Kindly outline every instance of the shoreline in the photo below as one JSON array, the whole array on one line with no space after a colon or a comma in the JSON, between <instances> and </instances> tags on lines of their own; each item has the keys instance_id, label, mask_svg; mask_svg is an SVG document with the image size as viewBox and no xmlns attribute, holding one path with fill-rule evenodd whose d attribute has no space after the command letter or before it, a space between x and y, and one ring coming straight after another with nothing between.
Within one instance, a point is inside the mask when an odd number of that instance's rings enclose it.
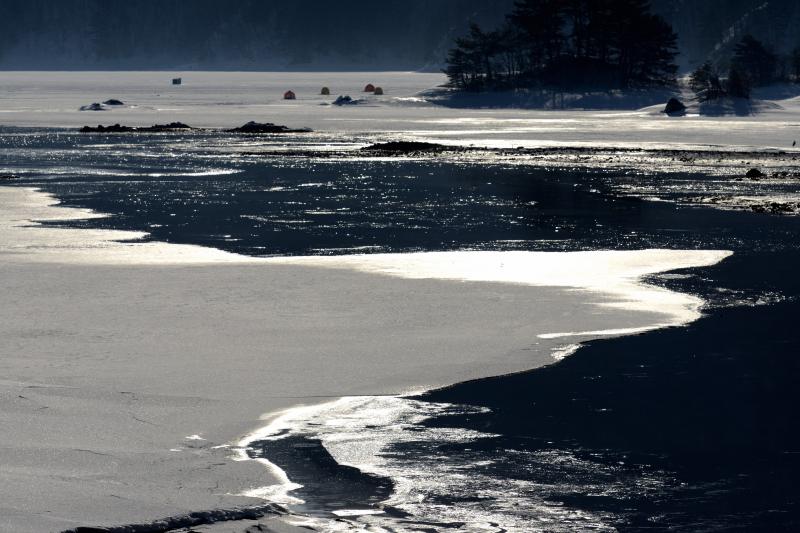
<instances>
[{"instance_id":1,"label":"shoreline","mask_svg":"<svg viewBox=\"0 0 800 533\"><path fill-rule=\"evenodd\" d=\"M26 303L26 308L33 304L31 310L35 309L40 313L43 309L34 302L41 297L33 297L36 293L26 292L19 293L20 288L36 279L37 292L52 284L48 279L51 274L56 275L51 281L58 283L53 288L60 285L62 292L64 287L71 287L75 290L83 291L84 297L89 294L93 301L89 302L90 308L80 305L76 308L77 301L71 299L65 301L72 309L68 314L73 315L73 320L65 321L64 316L60 316L58 310L50 310L46 316L41 316L36 320L51 324L51 333L46 345L52 344L53 339L62 339L58 341L64 346L74 345L78 339L74 338L75 332L65 336L58 328L64 328L77 332L82 330L81 325L74 323L77 318L79 323L83 322L82 316L94 306L102 303L102 297L99 301L96 296L91 296L92 292L87 293L84 291L90 287L96 287L91 291L95 291L99 288L101 293L108 293L110 288L121 282L130 286L130 290L141 291L143 287L152 286L153 282L159 279L166 278L158 283L159 290L172 289L177 285L185 285L188 280L189 286L209 288L216 286L224 286L226 282L219 276L224 272L229 272L235 269L234 278L239 278L243 276L250 277L255 271L252 269L264 269L256 264L252 264L252 258L239 258L249 264L236 266L230 255L214 250L210 251L196 247L182 247L174 245L166 245L151 243L144 245L125 245L113 244L114 238L121 237L120 232L108 232L104 230L87 230L83 229L73 230L62 228L48 228L37 226L22 228L18 226L19 222L28 218L37 218L19 214L11 218L18 221L16 226L12 220L11 225L26 235L20 242L28 242L26 250L25 245L17 246L14 252L10 254L6 251L3 256L11 261L4 263L4 277L6 281L13 279L15 284L14 291L7 294L18 294L21 298L22 294L27 294L26 298L32 300ZM470 379L470 375L477 377L484 377L488 374L494 375L531 368L531 352L520 352L514 351L523 348L530 348L529 344L538 334L530 330L530 325L525 325L516 318L520 314L525 315L525 306L530 307L530 295L537 294L538 299L545 297L551 306L557 301L562 305L567 305L567 301L571 301L576 305L575 311L585 307L587 299L591 295L591 291L577 294L572 291L562 289L493 282L489 280L464 282L465 273L461 272L452 277L463 281L452 281L446 277L439 281L429 278L433 274L423 268L421 275L417 275L417 279L405 279L384 273L377 276L374 272L355 272L352 265L348 265L344 268L323 268L318 265L286 264L270 266L270 270L281 274L270 285L274 288L280 285L280 279L284 279L283 284L292 279L297 280L297 276L304 276L309 282L318 283L323 278L326 285L342 283L341 288L358 286L366 294L370 295L372 301L381 294L387 294L398 304L397 296L405 295L399 301L408 300L406 305L411 305L410 309L414 309L418 312L426 309L433 310L433 301L426 303L422 307L408 299L409 294L408 290L412 290L416 294L420 289L435 296L437 313L441 313L443 309L452 309L447 313L451 316L444 322L460 324L454 332L451 325L444 329L445 325L440 318L435 320L427 319L420 321L414 320L417 325L409 324L403 327L413 326L410 331L419 330L420 327L428 328L433 327L433 331L437 331L437 335L441 335L444 331L449 331L447 344L450 344L468 331L472 329L466 337L467 344L457 341L451 354L457 353L462 354L459 359L463 360L461 371L454 371L456 367L455 360L449 359L446 365L442 366L428 363L427 368L430 376L438 374L442 376L439 380L434 379L433 386L437 380L441 385ZM208 409L214 404L218 405L211 410L231 414L230 408L225 406L224 402L231 402L238 403L243 399L240 394L230 396L231 389L225 388L223 382L217 393L211 397L204 398L202 394L198 397L201 382L191 376L196 374L198 379L206 374L201 367L188 367L182 364L182 371L190 381L181 385L185 391L172 400L162 395L167 389L163 387L160 391L156 383L151 380L152 376L150 368L142 377L148 376L146 380L139 383L135 388L134 394L152 405L144 409L145 412L135 414L134 417L144 420L159 420L175 422L174 416L167 413L176 409L182 413L182 418L186 419L187 412L185 408L181 408L174 401L185 402L192 396L197 397L193 402L200 402L203 406L200 412L196 412L192 421L187 427L186 420L179 425L185 427L181 432L191 436L197 434L197 426L191 428L192 424L197 424L201 419L210 421ZM73 396L77 393L76 399L83 398L78 401L88 406L92 405L91 409L105 408L115 403L111 396L101 391L92 392L88 390L82 390L86 387L75 373L75 369L65 374L57 372L48 378L50 390L61 395ZM232 427L225 429L221 427L214 430L206 427L207 431L201 433L203 439L210 439L206 441L186 441L180 448L185 451L176 453L180 456L188 451L195 458L191 461L201 461L192 467L193 471L203 463L213 463L216 457L226 456L228 452L220 452L221 448L214 450L215 446L225 444L225 439L223 435L227 432L229 440ZM105 370L101 376L96 376L95 381L99 377L101 382L105 383L122 392L116 393L125 395L137 378L131 372L135 369L129 365L135 361L109 359L105 356L101 368L107 367L110 362L112 366ZM497 327L491 327L492 335L483 327L478 325L484 316L484 312L480 312L471 319L467 318L463 304L471 300L485 307L494 300L499 303L496 299L501 295L510 301L497 308L494 314L488 308L484 311L494 315L496 320L503 319L498 324L505 323L500 329L505 331L507 338L509 332L513 332L512 338L500 339L497 335ZM14 375L21 376L18 370L12 371L13 366L22 361L14 362L6 361L4 371L10 381L6 381L4 388L9 388L8 393L21 386L20 391L28 391L23 394L27 397L35 396L35 401L49 405L47 389L31 389L30 386L42 387L30 382L30 378L15 381ZM369 386L365 389L362 385L354 386L370 375L372 380L376 379L380 372L375 373L379 368L368 357L360 360L357 367L352 368L353 374L348 378L342 374L338 379L351 384L346 387L350 390L370 394ZM21 316L17 316L13 322L5 321L5 339L13 338L24 345L36 346L39 341L35 340L42 335L38 333L32 338L30 332L20 337L27 315L23 312ZM396 391L397 386L405 381L410 385L414 383L419 384L419 377L412 379L412 375L418 375L419 369L418 365L413 365L414 371L404 378L396 375L388 381L386 377L377 380L372 387L380 387L385 391L391 391L390 383L397 383L393 386ZM157 316L146 319L150 325L146 328L142 328L141 320L145 317L127 315L126 319L118 324L124 326L127 331L132 327L142 331L150 330L159 331L152 319L162 322L170 322L163 316ZM600 320L600 324L607 319L614 323L618 323L622 317L627 317L622 321L641 320L644 316L641 311L632 311L628 312L617 309L613 311L609 310L606 319L599 319L595 317L590 320L588 316L584 316L584 320L591 322ZM112 442L98 442L91 439L82 445L101 453L112 453L119 460L119 450L115 450ZM702 260L692 259L688 261L681 260L669 266L674 268L695 266L702 264L714 263L721 259L728 254L721 255L712 256ZM345 392L330 389L331 381L329 376L317 385L307 384L308 390L337 397L342 395L335 392ZM227 469L235 467L234 471L239 472L227 479L226 484L232 488L234 484L242 484L242 476L250 477L253 473L248 469L242 470L240 466L226 464ZM176 382L168 375L175 370L168 370L170 366L164 366L165 362L160 362L156 359L150 362L155 365L154 370L163 367L162 373L167 370L167 375L156 381L162 382L165 387L171 387L174 391ZM39 203L40 216L48 212L53 214L53 218L63 218L69 210L68 208L48 207ZM131 266L130 261L142 261L141 253L146 250L158 250L161 255L157 254L148 267L148 261L144 261L143 265L139 267ZM540 339L538 342L540 346L537 350L543 362L552 360L551 349L547 347L550 343ZM175 262L192 264L197 258L192 258L191 254L202 251L212 255L202 257L201 264L193 267L177 267ZM253 404L253 412L264 413L265 399L262 395L247 394L252 404L254 398L260 397L262 399ZM152 307L152 303L147 303L147 298L151 298L155 295L145 295L146 299L140 303L129 300L127 305L133 309L145 303L145 308L151 313L158 308ZM174 291L172 294L160 295L157 301L164 306L170 300L185 300L185 296L178 297ZM114 311L114 307L104 304L100 306L108 316L103 319L104 321L119 315L118 311ZM141 476L146 474L146 469L142 470L140 465L136 468L135 454L129 457L134 461L130 463L131 467L139 471L136 477L139 483L143 480ZM227 365L231 371L237 368L248 368L251 374L254 367L252 362L243 366L230 360ZM654 272L662 271L665 267L653 264L637 275L641 276ZM240 403L237 409L243 424L245 419L249 419L252 428L252 420L258 418L258 414L248 416L241 408ZM375 314L376 307L374 303L368 305L365 299L360 305L366 308L364 316ZM55 241L40 242L35 248L31 249L29 245L41 236L55 237ZM487 354L498 353L507 353L506 357L513 355L508 361L497 360L491 356L486 360ZM61 431L65 435L69 434L68 426L61 424L55 424L51 431ZM123 334L122 339L125 343L125 351L129 352L132 348L131 342L135 340ZM85 347L91 348L97 341L80 341L81 351L85 351ZM115 427L124 433L125 429L117 424L111 423L111 419L105 415L100 418ZM40 301L52 307L57 307L57 301L50 297ZM90 266L97 261L99 257L110 265L106 267L99 266ZM621 257L632 257L637 254L620 252L609 254ZM405 345L405 340L392 349L396 355L402 355L405 350L397 351L400 346ZM475 359L471 362L463 358L462 352L474 354ZM235 381L238 387L242 386L241 380L242 374L237 374L237 378L230 382L232 387ZM167 516L169 513L150 510L146 514ZM127 299L137 292L127 292L125 291L117 293ZM341 317L346 322L337 321L343 325L353 320L347 317L349 310ZM65 456L62 451L62 460L73 461L68 457L81 452L71 452ZM169 265L171 260L173 266L165 269L156 267L159 261L163 264ZM86 238L90 240L100 238L100 241L91 246L87 246ZM114 353L110 346L104 345L101 353ZM222 269L212 267L214 263L224 257L226 260L221 261ZM546 333L547 329L553 329L546 321L538 327L544 327L546 330L538 333ZM482 337L488 337L475 344L476 333L482 333ZM19 440L17 445L12 442L3 443L6 447L19 448ZM150 485L149 490L153 494L164 490ZM222 395L230 397L220 405L218 404L223 398L218 396L224 391L229 391ZM90 404L85 404L93 395L102 400L99 404L96 399ZM201 359L207 363L212 361L209 357L211 353L207 355L201 355ZM199 348L195 341L189 341L189 337L185 337L184 342L188 341L190 345ZM236 290L240 297L245 295L240 284ZM76 364L62 359L57 365L65 365ZM126 438L135 440L142 440L128 432ZM298 316L313 317L314 313L303 312ZM537 316L533 306L528 313L530 317ZM364 373L364 365L370 366L375 370ZM319 258L300 258L306 261L318 262ZM97 320L99 317L95 310L91 315L91 320ZM319 317L326 322L331 319L331 314ZM39 437L40 445L45 444L50 440ZM365 290L364 285L366 281L374 290ZM167 402L163 407L168 407L166 412L157 404ZM645 266L651 261L656 261L655 255L650 259L645 261ZM514 311L513 316L505 316L512 307ZM440 340L435 342L438 350L442 349ZM208 277L202 272L207 269L213 277ZM378 264L376 268L386 270L387 266ZM375 325L383 329L387 326L379 322ZM17 419L17 422L10 422L22 426L22 419ZM562 346L561 342L553 342L553 347ZM9 188L1 188L0 193L7 193ZM604 299L608 301L605 297L594 301L602 304ZM232 307L226 306L226 313L233 311ZM17 468L27 468L17 461ZM469 295L465 295L464 291L465 287L469 288ZM447 301L451 299L453 304L458 304L453 308ZM253 286L248 283L247 289L252 292ZM141 498L143 494L136 496L130 492L128 497L132 496ZM288 258L282 261L297 261L297 259ZM256 302L252 297L248 296L247 301ZM175 254L175 250L182 250L183 254ZM255 261L255 263L267 264L267 261ZM91 269L90 278L86 277L88 273L87 268ZM150 438L155 438L159 432L154 432ZM84 354L79 358L85 360L88 354ZM115 306L113 297L108 303ZM102 519L98 519L98 524L107 522ZM284 403L292 404L287 401L290 396L286 396ZM418 350L425 344L416 347L412 352ZM179 325L186 317L176 321ZM366 353L372 353L372 349L367 348ZM134 516L139 514L132 508L128 513L134 510ZM220 501L231 499L223 496ZM151 350L157 345L149 344ZM195 274L204 274L199 279ZM318 302L319 294L313 297ZM90 330L95 328L89 327L87 323L85 327ZM195 364L199 362L195 353ZM159 462L164 460L167 456L158 459ZM147 479L151 483L158 479ZM13 500L7 497L6 501L11 501L13 506ZM339 313L343 312L346 308L340 308ZM329 300L329 305L335 302L335 300ZM349 351L342 346L342 352ZM50 496L52 497L58 495L58 491ZM129 276L133 276L132 280L126 280ZM111 332L106 332L101 336L106 336ZM259 484L251 482L251 487ZM105 504L95 502L95 506ZM686 258L692 257L691 251ZM370 334L362 339L371 338ZM269 298L274 298L275 294L271 294ZM207 304L214 300L205 300ZM432 322L423 326L423 322ZM23 311L17 306L16 311ZM207 346L200 352L207 351ZM122 514L118 521L123 521ZM299 391L293 390L295 396ZM163 476L163 466L162 468L160 476ZM216 477L218 482L223 478ZM512 325L512 329L504 329ZM19 490L21 494L27 490ZM136 520L128 520L130 524ZM167 285L162 282L169 280ZM408 357L403 355L400 360ZM217 380L224 376L218 375ZM89 361L96 356L90 356ZM6 491L14 489L7 487ZM40 524L42 530L46 527ZM25 529L19 529L16 531L25 531ZM142 345L140 340L135 342ZM14 188L18 192L22 189ZM87 214L82 211L81 216ZM98 258L98 251L102 252ZM387 287L391 291L386 293ZM69 344L62 344L68 340ZM232 484L235 479L240 480ZM204 504L203 506L209 508L210 506ZM268 381L263 379L262 384ZM290 299L285 301L298 301ZM327 385L320 386L322 382ZM174 404L168 408L169 403ZM500 311L505 307L506 311ZM449 336L455 333L455 337ZM522 339L528 339L527 343ZM254 406L260 404L260 408ZM17 481L23 481L23 477ZM190 279L186 280L187 274ZM110 369L112 374L107 373ZM75 268L70 266L71 262ZM10 286L6 289L12 290ZM177 315L170 318L177 318ZM208 342L209 338L203 341ZM416 341L411 344L418 344ZM114 412L113 408L109 413ZM77 501L71 504L76 505ZM32 242L28 240L34 238ZM288 279L284 275L289 275ZM132 324L131 319L135 319ZM220 327L218 323L215 327ZM51 364L57 360L52 360ZM231 363L235 364L231 368ZM235 396L239 396L238 401ZM201 418L196 417L201 414ZM67 419L72 419L67 415ZM261 476L265 475L262 471Z\"/></svg>"},{"instance_id":2,"label":"shoreline","mask_svg":"<svg viewBox=\"0 0 800 533\"><path fill-rule=\"evenodd\" d=\"M727 529L790 531L800 524L794 480L798 470L796 381L799 373L795 356L798 340L792 336L792 318L798 312L797 281L783 282L781 274L769 273L767 284L786 290L785 300L774 303L721 303L696 322L682 328L664 329L641 335L594 341L560 364L520 374L465 383L425 394L423 401L464 403L492 412L470 416L442 416L424 423L428 428L461 427L499 435L471 448L494 450L517 449L532 450L530 462L536 465L537 478L548 480L531 492L551 505L603 517L602 524L619 531ZM762 257L738 255L713 273L717 282L726 284L754 267L763 269ZM783 276L797 267L798 253L776 253ZM457 458L473 456L463 447L449 450ZM508 400L523 393L528 401L524 406ZM613 478L614 487L598 495L598 486L603 487ZM535 453L561 461L540 459Z\"/></svg>"}]
</instances>

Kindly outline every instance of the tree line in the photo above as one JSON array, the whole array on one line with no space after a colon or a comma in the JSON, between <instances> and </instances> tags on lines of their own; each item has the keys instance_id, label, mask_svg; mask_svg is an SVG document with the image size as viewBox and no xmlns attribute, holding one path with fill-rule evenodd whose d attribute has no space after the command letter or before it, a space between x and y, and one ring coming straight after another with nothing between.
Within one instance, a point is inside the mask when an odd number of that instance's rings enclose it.
<instances>
[{"instance_id":1,"label":"tree line","mask_svg":"<svg viewBox=\"0 0 800 533\"><path fill-rule=\"evenodd\" d=\"M800 46L785 56L780 56L767 46L751 35L745 35L734 47L727 72L708 61L690 75L689 85L700 101L709 101L726 97L749 98L753 88L772 84L778 82L800 82Z\"/></svg>"},{"instance_id":2,"label":"tree line","mask_svg":"<svg viewBox=\"0 0 800 533\"><path fill-rule=\"evenodd\" d=\"M517 0L503 27L487 32L473 24L469 34L456 40L455 47L448 52L446 72L451 87L473 91L530 88L578 89L587 88L625 88L675 84L676 75L677 37L671 26L661 17L651 13L648 0Z\"/></svg>"}]
</instances>

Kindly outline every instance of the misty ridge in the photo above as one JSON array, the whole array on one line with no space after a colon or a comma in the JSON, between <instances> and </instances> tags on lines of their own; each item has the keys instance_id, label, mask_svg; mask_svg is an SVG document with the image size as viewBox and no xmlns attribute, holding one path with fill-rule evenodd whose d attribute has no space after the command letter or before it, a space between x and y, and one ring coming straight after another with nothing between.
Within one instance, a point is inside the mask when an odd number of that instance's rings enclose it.
<instances>
[{"instance_id":1,"label":"misty ridge","mask_svg":"<svg viewBox=\"0 0 800 533\"><path fill-rule=\"evenodd\" d=\"M144 69L149 68L218 69L361 70L385 68L414 70L439 68L453 39L466 30L471 20L490 27L501 22L514 0L391 0L376 2L334 2L314 0L283 2L259 0L0 0L0 69L86 69Z\"/></svg>"},{"instance_id":2,"label":"misty ridge","mask_svg":"<svg viewBox=\"0 0 800 533\"><path fill-rule=\"evenodd\" d=\"M350 3L309 0L286 2L257 0L0 0L0 68L7 70L153 69L264 70L441 70L455 39L467 34L472 23L489 30L501 26L514 5L514 0L392 0ZM709 59L724 64L737 40L750 33L782 55L800 45L800 3L795 0L652 0L652 11L664 17L678 35L679 54L677 61L682 73L695 69Z\"/></svg>"}]
</instances>

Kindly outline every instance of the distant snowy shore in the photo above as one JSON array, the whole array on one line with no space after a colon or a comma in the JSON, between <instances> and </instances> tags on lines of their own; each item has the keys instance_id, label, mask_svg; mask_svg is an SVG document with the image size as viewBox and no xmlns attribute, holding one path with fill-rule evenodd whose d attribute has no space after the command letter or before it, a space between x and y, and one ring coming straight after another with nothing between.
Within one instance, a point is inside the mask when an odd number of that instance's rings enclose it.
<instances>
[{"instance_id":1,"label":"distant snowy shore","mask_svg":"<svg viewBox=\"0 0 800 533\"><path fill-rule=\"evenodd\" d=\"M800 141L800 98L790 85L756 92L752 103L721 102L700 112L685 95L679 95L689 107L685 117L668 117L662 113L670 92L583 95L579 98L555 95L557 105L541 105L554 96L530 100L527 105L512 105L516 97L492 95L477 97L487 102L471 101L472 96L464 95L465 105L454 109L439 88L446 80L443 74L398 72L308 73L260 72L4 72L0 93L0 127L79 128L86 126L122 124L133 128L180 122L194 127L228 129L250 122L282 124L292 128L310 128L323 134L361 136L368 142L377 134L400 136L417 140L497 147L586 146L611 146L688 147L723 146L732 149L790 149L795 140ZM80 107L114 99L125 103L99 111L80 111ZM338 96L349 96L360 101L362 105L342 106L331 105ZM367 83L383 87L384 96L363 92ZM296 100L283 100L284 92L291 90L296 94ZM182 85L172 86L171 77L183 77ZM326 86L331 95L321 94Z\"/></svg>"},{"instance_id":2,"label":"distant snowy shore","mask_svg":"<svg viewBox=\"0 0 800 533\"><path fill-rule=\"evenodd\" d=\"M427 102L446 107L458 109L499 109L585 111L648 111L661 114L670 98L676 98L687 107L682 116L692 115L709 117L746 116L772 111L790 110L796 113L800 94L800 84L780 84L774 86L759 88L754 91L752 99L726 98L702 102L689 90L682 85L671 88L666 88L572 92L565 92L554 90L516 90L477 92L461 91L444 87L439 87L423 91L420 96Z\"/></svg>"}]
</instances>

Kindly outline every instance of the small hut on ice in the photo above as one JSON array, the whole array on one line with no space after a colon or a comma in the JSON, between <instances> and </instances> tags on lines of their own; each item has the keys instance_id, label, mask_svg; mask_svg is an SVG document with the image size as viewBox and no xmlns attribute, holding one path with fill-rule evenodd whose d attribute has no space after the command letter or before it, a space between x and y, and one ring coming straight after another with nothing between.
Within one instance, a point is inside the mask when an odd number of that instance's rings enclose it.
<instances>
[{"instance_id":1,"label":"small hut on ice","mask_svg":"<svg viewBox=\"0 0 800 533\"><path fill-rule=\"evenodd\" d=\"M296 100L296 95L293 91L289 90L284 93L284 99L287 100Z\"/></svg>"},{"instance_id":2,"label":"small hut on ice","mask_svg":"<svg viewBox=\"0 0 800 533\"><path fill-rule=\"evenodd\" d=\"M327 87L323 87L321 90L320 94L322 95L329 96L330 94L330 89Z\"/></svg>"},{"instance_id":3,"label":"small hut on ice","mask_svg":"<svg viewBox=\"0 0 800 533\"><path fill-rule=\"evenodd\" d=\"M374 94L377 95L384 95L384 90L380 87L376 87L374 91Z\"/></svg>"},{"instance_id":4,"label":"small hut on ice","mask_svg":"<svg viewBox=\"0 0 800 533\"><path fill-rule=\"evenodd\" d=\"M375 87L374 85L370 83L371 84L367 84L364 89L364 92L369 92L374 93L375 89Z\"/></svg>"}]
</instances>

